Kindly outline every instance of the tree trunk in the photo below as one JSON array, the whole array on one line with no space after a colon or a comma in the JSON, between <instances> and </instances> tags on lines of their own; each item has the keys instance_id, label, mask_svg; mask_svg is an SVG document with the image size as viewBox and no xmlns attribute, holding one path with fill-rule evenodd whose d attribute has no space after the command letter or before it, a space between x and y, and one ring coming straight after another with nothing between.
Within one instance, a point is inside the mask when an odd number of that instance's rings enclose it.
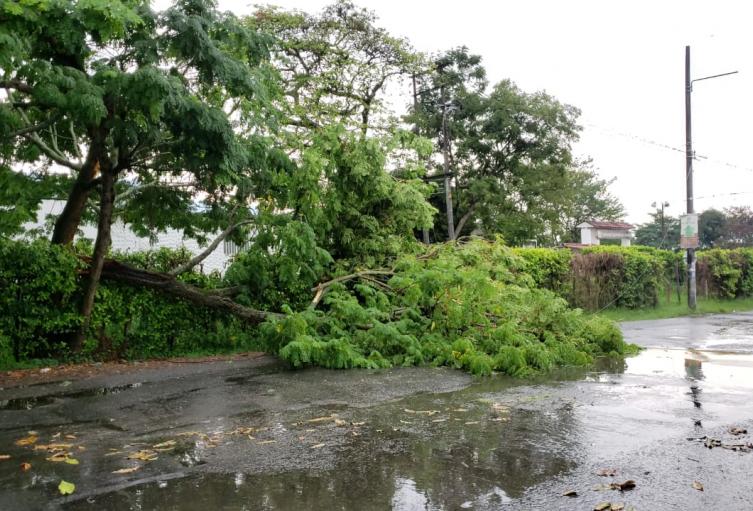
<instances>
[{"instance_id":1,"label":"tree trunk","mask_svg":"<svg viewBox=\"0 0 753 511\"><path fill-rule=\"evenodd\" d=\"M139 287L145 287L156 290L187 301L199 306L206 307L227 312L252 324L257 324L268 318L282 317L281 314L266 311L262 311L243 306L233 301L221 293L211 290L204 290L179 281L173 275L142 270L113 260L105 260L101 270L101 278L122 282Z\"/></svg>"},{"instance_id":2,"label":"tree trunk","mask_svg":"<svg viewBox=\"0 0 753 511\"><path fill-rule=\"evenodd\" d=\"M71 348L74 353L79 353L90 325L95 296L100 279L105 258L110 247L111 241L111 225L114 201L114 193L115 176L108 166L101 169L102 173L100 211L97 236L80 311L82 318L82 323L79 330L73 340Z\"/></svg>"},{"instance_id":3,"label":"tree trunk","mask_svg":"<svg viewBox=\"0 0 753 511\"><path fill-rule=\"evenodd\" d=\"M101 144L98 136L92 142L87 158L84 163L70 192L63 210L57 218L51 240L52 244L67 245L72 243L78 229L92 186L92 182L97 176L99 169L100 152Z\"/></svg>"}]
</instances>

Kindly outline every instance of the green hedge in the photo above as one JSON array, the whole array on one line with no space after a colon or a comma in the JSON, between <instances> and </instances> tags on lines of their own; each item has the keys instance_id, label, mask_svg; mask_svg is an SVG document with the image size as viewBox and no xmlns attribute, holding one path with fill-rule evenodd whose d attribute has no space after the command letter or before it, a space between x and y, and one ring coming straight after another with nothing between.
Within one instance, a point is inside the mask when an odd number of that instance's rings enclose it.
<instances>
[{"instance_id":1,"label":"green hedge","mask_svg":"<svg viewBox=\"0 0 753 511\"><path fill-rule=\"evenodd\" d=\"M31 243L5 240L0 241L0 366L6 366L15 361L43 358L63 359L69 356L67 341L81 323L77 310L80 299L82 265L79 258L70 250L39 240ZM255 342L248 330L235 318L210 310L201 308L151 290L113 283L103 282L98 291L90 329L84 347L82 357L100 359L158 357L200 352L213 352L253 348ZM186 259L186 252L162 249L154 252L130 254L125 257L133 264L153 270L164 271ZM220 285L219 278L189 272L180 279L208 288Z\"/></svg>"},{"instance_id":2,"label":"green hedge","mask_svg":"<svg viewBox=\"0 0 753 511\"><path fill-rule=\"evenodd\" d=\"M673 289L677 282L677 276L684 274L683 253L646 247L593 246L576 251L566 249L524 248L515 250L526 262L526 271L530 273L537 285L551 290L564 298L573 306L589 310L598 310L610 307L641 308L657 306L661 292Z\"/></svg>"}]
</instances>

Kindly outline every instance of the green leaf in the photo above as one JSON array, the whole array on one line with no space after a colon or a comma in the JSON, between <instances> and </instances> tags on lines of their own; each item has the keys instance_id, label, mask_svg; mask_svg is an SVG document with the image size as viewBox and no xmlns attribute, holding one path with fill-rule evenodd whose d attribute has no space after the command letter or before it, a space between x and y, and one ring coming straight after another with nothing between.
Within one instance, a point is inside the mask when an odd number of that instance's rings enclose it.
<instances>
[{"instance_id":1,"label":"green leaf","mask_svg":"<svg viewBox=\"0 0 753 511\"><path fill-rule=\"evenodd\" d=\"M63 495L67 495L72 494L75 490L75 484L62 480L60 481L58 488L59 492Z\"/></svg>"}]
</instances>

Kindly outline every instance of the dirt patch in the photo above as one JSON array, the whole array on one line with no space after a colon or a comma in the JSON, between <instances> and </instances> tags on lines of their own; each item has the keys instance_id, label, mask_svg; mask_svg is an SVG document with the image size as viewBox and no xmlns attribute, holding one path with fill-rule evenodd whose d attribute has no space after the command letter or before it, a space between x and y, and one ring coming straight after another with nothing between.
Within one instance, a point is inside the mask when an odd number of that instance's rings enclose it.
<instances>
[{"instance_id":1,"label":"dirt patch","mask_svg":"<svg viewBox=\"0 0 753 511\"><path fill-rule=\"evenodd\" d=\"M63 365L51 367L8 371L0 371L0 388L8 388L64 381L84 380L98 376L107 375L129 374L146 370L172 367L178 364L200 364L205 363L255 359L264 356L264 352L246 352L228 355L219 355L199 357L178 357L137 361L125 361Z\"/></svg>"}]
</instances>

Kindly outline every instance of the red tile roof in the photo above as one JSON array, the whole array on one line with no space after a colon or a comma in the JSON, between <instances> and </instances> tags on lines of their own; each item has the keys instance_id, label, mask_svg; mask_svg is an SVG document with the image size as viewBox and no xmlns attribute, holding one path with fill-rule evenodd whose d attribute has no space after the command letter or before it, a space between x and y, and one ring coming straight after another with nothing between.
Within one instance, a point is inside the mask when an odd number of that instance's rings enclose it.
<instances>
[{"instance_id":1,"label":"red tile roof","mask_svg":"<svg viewBox=\"0 0 753 511\"><path fill-rule=\"evenodd\" d=\"M625 229L632 229L634 226L631 224L623 222L618 222L589 220L585 222L596 228L609 230L610 229L616 230Z\"/></svg>"}]
</instances>

